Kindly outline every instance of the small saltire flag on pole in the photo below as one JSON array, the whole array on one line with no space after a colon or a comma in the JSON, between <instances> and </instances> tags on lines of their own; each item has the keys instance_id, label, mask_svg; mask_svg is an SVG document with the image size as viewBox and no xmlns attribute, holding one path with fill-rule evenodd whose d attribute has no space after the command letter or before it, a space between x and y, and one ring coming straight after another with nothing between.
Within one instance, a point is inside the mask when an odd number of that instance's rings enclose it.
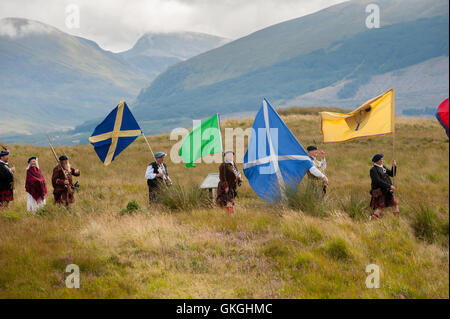
<instances>
[{"instance_id":1,"label":"small saltire flag on pole","mask_svg":"<svg viewBox=\"0 0 450 319\"><path fill-rule=\"evenodd\" d=\"M263 104L256 116L253 125L248 148L244 157L244 173L248 180L250 185L257 195L266 201L271 202L284 198L285 191L289 188L296 190L302 179L309 169L314 165L311 159L305 150L277 113L265 98Z\"/></svg>"},{"instance_id":2,"label":"small saltire flag on pole","mask_svg":"<svg viewBox=\"0 0 450 319\"><path fill-rule=\"evenodd\" d=\"M357 109L347 114L331 112L321 112L321 128L323 135L323 143L333 143L342 142L359 138L389 135L394 134L394 117L395 113L394 100L394 89L391 90L365 103Z\"/></svg>"},{"instance_id":3,"label":"small saltire flag on pole","mask_svg":"<svg viewBox=\"0 0 450 319\"><path fill-rule=\"evenodd\" d=\"M191 132L187 134L182 143L179 154L183 159L187 167L194 167L196 166L194 162L198 159L206 155L222 153L222 139L221 135L219 115L217 114L199 124L200 125L195 126Z\"/></svg>"},{"instance_id":4,"label":"small saltire flag on pole","mask_svg":"<svg viewBox=\"0 0 450 319\"><path fill-rule=\"evenodd\" d=\"M96 127L92 135L89 139L101 161L107 166L126 148L139 136L140 136L142 132L137 122L131 112L126 103L122 100L114 110L107 116L103 122Z\"/></svg>"},{"instance_id":5,"label":"small saltire flag on pole","mask_svg":"<svg viewBox=\"0 0 450 319\"><path fill-rule=\"evenodd\" d=\"M445 99L439 106L436 113L436 117L437 119L443 127L445 130L448 137L449 135L449 99Z\"/></svg>"}]
</instances>

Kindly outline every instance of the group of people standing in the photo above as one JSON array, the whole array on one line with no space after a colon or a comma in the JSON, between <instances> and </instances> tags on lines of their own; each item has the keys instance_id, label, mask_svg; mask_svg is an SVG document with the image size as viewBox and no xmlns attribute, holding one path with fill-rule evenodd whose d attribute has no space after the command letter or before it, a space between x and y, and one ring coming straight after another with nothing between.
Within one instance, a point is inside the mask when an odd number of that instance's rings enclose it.
<instances>
[{"instance_id":1,"label":"group of people standing","mask_svg":"<svg viewBox=\"0 0 450 319\"><path fill-rule=\"evenodd\" d=\"M383 208L392 207L395 215L399 217L400 213L397 200L394 195L395 188L390 177L396 176L397 169L397 165L395 161L392 162L392 168L390 169L383 165L383 154L376 154L372 159L373 165L370 170L371 184L371 188L370 192L371 196L370 206L372 209L371 220L380 218ZM235 199L237 195L237 189L243 182L242 176L238 169L234 159L234 151L226 151L223 155L223 162L219 167L219 181L217 189L216 205L225 208L231 213L234 211ZM169 185L170 178L167 172L167 167L164 161L166 155L164 152L160 152L155 155L156 161L150 164L147 169L145 176L149 187L149 197L150 203L159 201L157 195L161 188L161 185ZM308 156L309 156L314 165L308 170L308 177L315 183L319 183L322 190L322 197L326 196L327 188L329 182L325 172L327 165L325 152L319 151L317 146L313 145L307 147Z\"/></svg>"},{"instance_id":2,"label":"group of people standing","mask_svg":"<svg viewBox=\"0 0 450 319\"><path fill-rule=\"evenodd\" d=\"M238 169L234 157L235 153L232 151L227 151L223 153L223 162L219 166L219 182L217 188L216 205L224 208L231 213L234 211L235 199L238 193L237 188L241 186L243 181L242 175ZM163 152L158 152L155 156L155 161L148 165L145 175L149 190L149 202L153 203L158 201L158 193L163 185L167 186L171 183L164 160L167 154ZM328 183L328 179L325 173L327 163L324 152L318 150L317 146L310 146L307 148L310 159L315 164L308 172L309 177L315 181L322 183L323 196L325 196ZM318 161L318 156L322 158Z\"/></svg>"},{"instance_id":3,"label":"group of people standing","mask_svg":"<svg viewBox=\"0 0 450 319\"><path fill-rule=\"evenodd\" d=\"M388 169L383 163L384 154L375 154L372 159L373 165L370 170L371 184L371 198L370 205L372 209L371 219L376 219L380 217L383 209L391 206L395 215L400 216L398 201L394 195L395 188L390 177L396 176L397 170L397 165L395 161L392 162L392 168ZM234 211L235 199L237 195L237 188L242 185L243 180L234 160L234 152L228 151L223 154L223 162L219 167L219 180L216 201L217 206L225 208L231 213ZM53 170L52 179L54 202L69 208L75 201L74 193L77 183L73 184L73 176L80 176L80 170L73 168L70 164L67 156L62 155ZM46 205L47 184L40 168L37 157L33 156L28 159L26 174L25 188L27 195L27 210L35 212ZM145 175L148 187L150 203L158 201L158 193L163 185L168 186L172 184L164 160L167 154L159 151L155 156L155 161L148 165ZM9 167L9 151L3 149L0 153L0 210L5 209L14 198L14 181L15 167ZM314 181L321 183L322 195L325 196L328 184L328 179L325 173L327 165L324 151L318 151L317 146L309 146L307 149L309 157L314 164L308 172L308 176ZM321 157L320 162L317 157Z\"/></svg>"},{"instance_id":4,"label":"group of people standing","mask_svg":"<svg viewBox=\"0 0 450 319\"><path fill-rule=\"evenodd\" d=\"M400 213L397 200L394 196L395 188L390 178L395 176L397 171L397 165L395 161L392 162L392 168L390 169L383 165L383 154L377 154L372 158L373 166L370 170L371 184L371 198L370 205L372 212L370 219L376 219L380 217L383 209L391 206L395 215L399 216ZM216 205L225 208L231 213L234 211L235 199L237 195L237 189L243 182L242 176L238 169L234 159L234 151L227 151L223 153L223 162L219 167L219 181L217 189ZM172 183L168 174L166 164L163 162L167 154L163 152L158 152L155 156L155 161L148 165L145 175L149 190L149 203L158 202L158 193L161 189L162 185L168 186ZM308 170L308 176L314 183L320 183L323 198L326 194L329 181L325 173L327 166L325 152L319 150L317 146L313 145L307 147L308 156L309 156L314 165Z\"/></svg>"},{"instance_id":5,"label":"group of people standing","mask_svg":"<svg viewBox=\"0 0 450 319\"><path fill-rule=\"evenodd\" d=\"M67 156L63 155L59 158L58 165L53 170L52 178L53 194L55 203L69 208L75 201L74 190L76 186L73 182L72 176L80 176L80 170L72 168ZM45 178L39 166L38 158L33 156L28 159L28 165L26 171L25 188L27 195L27 210L34 212L46 206L47 184ZM15 183L14 181L15 167L10 167L9 162L9 151L5 150L0 152L0 210L8 207L9 203L14 200L14 191Z\"/></svg>"}]
</instances>

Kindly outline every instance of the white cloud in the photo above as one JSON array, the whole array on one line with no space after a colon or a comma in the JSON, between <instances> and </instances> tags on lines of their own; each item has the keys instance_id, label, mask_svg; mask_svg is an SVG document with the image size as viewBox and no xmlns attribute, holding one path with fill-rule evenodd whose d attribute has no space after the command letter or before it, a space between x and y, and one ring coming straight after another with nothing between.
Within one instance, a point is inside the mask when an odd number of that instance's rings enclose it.
<instances>
[{"instance_id":1,"label":"white cloud","mask_svg":"<svg viewBox=\"0 0 450 319\"><path fill-rule=\"evenodd\" d=\"M29 34L43 34L52 32L53 28L47 25L39 23L35 21L26 21L28 20L20 21L13 21L9 19L0 20L0 36L6 36L12 38L21 37L25 36Z\"/></svg>"},{"instance_id":2,"label":"white cloud","mask_svg":"<svg viewBox=\"0 0 450 319\"><path fill-rule=\"evenodd\" d=\"M87 0L1 0L0 5L0 18L9 17L20 17L37 20L55 26L65 32L95 40L103 48L115 51L127 50L132 46L139 36L146 32L194 31L218 35L233 39L238 38L273 24L305 15L345 0L196 0L101 0L94 1ZM78 5L80 9L80 29L70 29L65 26L66 12L66 7L70 4ZM10 29L4 32L14 32Z\"/></svg>"}]
</instances>

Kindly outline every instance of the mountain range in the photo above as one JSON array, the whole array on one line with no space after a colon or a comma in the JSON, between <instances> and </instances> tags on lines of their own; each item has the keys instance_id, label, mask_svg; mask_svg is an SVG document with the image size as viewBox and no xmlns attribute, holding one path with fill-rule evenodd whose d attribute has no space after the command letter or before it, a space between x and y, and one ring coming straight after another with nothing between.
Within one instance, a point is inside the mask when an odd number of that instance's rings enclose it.
<instances>
[{"instance_id":1,"label":"mountain range","mask_svg":"<svg viewBox=\"0 0 450 319\"><path fill-rule=\"evenodd\" d=\"M14 139L16 135L38 134L48 130L61 130L72 129L88 120L101 117L122 99L133 101L142 88L149 84L158 74L164 71L170 66L185 60L193 56L226 43L227 39L193 32L160 34L150 33L144 34L131 49L125 52L115 53L101 49L94 41L70 35L46 24L37 21L19 18L6 18L0 20L0 71L2 75L0 79L0 136L7 140Z\"/></svg>"},{"instance_id":2,"label":"mountain range","mask_svg":"<svg viewBox=\"0 0 450 319\"><path fill-rule=\"evenodd\" d=\"M276 105L282 106L303 105L324 105L353 107L391 88L388 84L367 89L367 85L378 76L387 76L393 72L408 74L408 78L400 76L401 80L427 89L435 83L439 89L431 96L425 95L408 99L410 91L406 89L398 90L396 95L402 103L396 103L399 112L406 108L436 105L448 96L448 1L420 0L404 0L392 1L383 0L374 2L380 6L381 28L369 29L365 25L367 1L350 1L325 9L313 14L270 27L174 66L156 78L149 87L141 92L135 104L135 111L140 118L148 119L150 112L162 113L161 118L173 119L173 111L182 109L185 117L202 117L212 112L227 113L255 110L266 96ZM430 66L437 64L444 67L439 74L430 73L425 77L419 73L406 72L408 68L422 64ZM302 101L303 95L321 90L320 98L314 99L311 93L308 100ZM339 88L335 95L325 88ZM365 95L359 94L363 86Z\"/></svg>"},{"instance_id":3,"label":"mountain range","mask_svg":"<svg viewBox=\"0 0 450 319\"><path fill-rule=\"evenodd\" d=\"M278 107L299 106L335 106L351 109L393 87L396 91L396 110L398 114L416 114L425 115L422 110L431 110L448 97L449 85L449 41L449 2L445 0L380 0L376 1L354 0L329 7L312 14L271 26L234 41L207 35L191 33L164 35L147 34L137 41L136 45L128 51L117 54L105 52L105 63L116 63L127 66L128 73L133 72L121 86L115 83L111 93L101 91L88 121L75 123L72 130L61 131L58 137L61 143L87 143L87 138L105 111L117 105L119 95L127 100L140 124L147 134L166 132L175 127L190 127L193 119L205 118L217 112L224 116L257 111L264 96ZM368 4L377 4L380 9L380 28L369 29L366 25L366 8ZM16 134L2 140L13 142L24 138ZM73 37L82 43L95 44L87 40ZM34 135L27 140L32 143L38 143ZM191 46L188 41L193 38L196 45ZM75 94L81 96L81 90Z\"/></svg>"},{"instance_id":4,"label":"mountain range","mask_svg":"<svg viewBox=\"0 0 450 319\"><path fill-rule=\"evenodd\" d=\"M137 71L144 75L149 79L153 79L169 67L177 63L198 55L202 53L223 45L231 40L202 33L188 32L172 33L147 33L140 37L134 46L129 50L118 54L135 67Z\"/></svg>"}]
</instances>

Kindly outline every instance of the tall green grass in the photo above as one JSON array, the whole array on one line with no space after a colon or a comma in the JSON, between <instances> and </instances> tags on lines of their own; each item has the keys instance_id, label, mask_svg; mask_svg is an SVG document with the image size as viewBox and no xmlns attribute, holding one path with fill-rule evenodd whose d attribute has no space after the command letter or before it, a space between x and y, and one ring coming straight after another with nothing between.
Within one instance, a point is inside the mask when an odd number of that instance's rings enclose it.
<instances>
[{"instance_id":1,"label":"tall green grass","mask_svg":"<svg viewBox=\"0 0 450 319\"><path fill-rule=\"evenodd\" d=\"M347 213L349 217L355 220L367 220L370 215L369 199L368 196L365 196L359 192L351 191L350 195L340 199L335 200L338 202L340 207L343 212Z\"/></svg>"},{"instance_id":2,"label":"tall green grass","mask_svg":"<svg viewBox=\"0 0 450 319\"><path fill-rule=\"evenodd\" d=\"M195 209L204 208L209 208L213 207L213 202L209 195L206 191L201 189L196 184L192 184L188 186L179 185L175 185L168 187L161 187L157 195L161 204L170 210L175 211L190 211Z\"/></svg>"},{"instance_id":3,"label":"tall green grass","mask_svg":"<svg viewBox=\"0 0 450 319\"><path fill-rule=\"evenodd\" d=\"M285 192L285 205L290 208L294 210L300 210L305 213L312 216L323 217L328 215L328 207L327 196L323 197L322 192L322 185L321 181L317 181L307 178L305 178L301 185L295 190L291 188L287 188Z\"/></svg>"},{"instance_id":4,"label":"tall green grass","mask_svg":"<svg viewBox=\"0 0 450 319\"><path fill-rule=\"evenodd\" d=\"M437 212L432 208L428 206L424 205L420 205L414 210L412 218L411 225L414 230L416 237L429 243L435 243L437 242L448 246L449 242L449 225L448 220L445 220L439 217Z\"/></svg>"}]
</instances>

